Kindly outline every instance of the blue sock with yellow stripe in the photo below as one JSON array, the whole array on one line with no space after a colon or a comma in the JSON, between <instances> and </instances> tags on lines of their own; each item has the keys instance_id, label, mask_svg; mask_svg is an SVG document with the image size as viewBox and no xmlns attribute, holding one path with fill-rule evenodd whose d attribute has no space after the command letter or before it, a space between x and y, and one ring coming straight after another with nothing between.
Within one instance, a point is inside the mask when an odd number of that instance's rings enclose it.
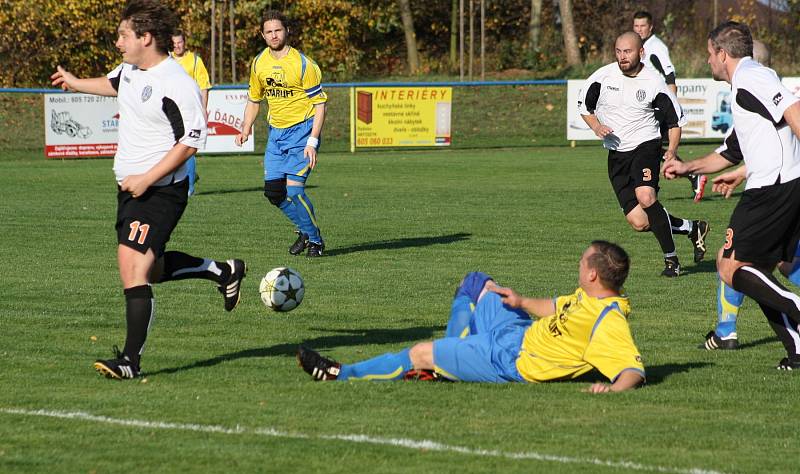
<instances>
[{"instance_id":1,"label":"blue sock with yellow stripe","mask_svg":"<svg viewBox=\"0 0 800 474\"><path fill-rule=\"evenodd\" d=\"M447 325L445 337L466 337L469 333L470 323L474 313L475 305L469 296L462 294L458 294L454 297L451 308L450 318Z\"/></svg>"},{"instance_id":2,"label":"blue sock with yellow stripe","mask_svg":"<svg viewBox=\"0 0 800 474\"><path fill-rule=\"evenodd\" d=\"M722 280L718 278L717 305L718 322L714 333L719 337L726 337L735 332L736 332L736 322L739 310L744 300L744 294L726 285Z\"/></svg>"},{"instance_id":3,"label":"blue sock with yellow stripe","mask_svg":"<svg viewBox=\"0 0 800 474\"><path fill-rule=\"evenodd\" d=\"M313 205L304 191L305 186L287 186L287 195L295 209L296 223L300 231L309 236L309 241L321 243L322 241L315 217Z\"/></svg>"},{"instance_id":4,"label":"blue sock with yellow stripe","mask_svg":"<svg viewBox=\"0 0 800 474\"><path fill-rule=\"evenodd\" d=\"M410 349L406 349L397 353L387 353L368 360L353 364L342 364L337 380L341 381L346 380L363 380L386 381L400 380L412 368L412 364L410 358Z\"/></svg>"}]
</instances>

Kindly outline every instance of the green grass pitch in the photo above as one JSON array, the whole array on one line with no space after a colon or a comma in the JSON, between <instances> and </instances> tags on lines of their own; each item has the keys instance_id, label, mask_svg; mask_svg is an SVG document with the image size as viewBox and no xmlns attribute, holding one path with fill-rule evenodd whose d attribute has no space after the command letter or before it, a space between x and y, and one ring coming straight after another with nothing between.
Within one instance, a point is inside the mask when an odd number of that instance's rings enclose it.
<instances>
[{"instance_id":1,"label":"green grass pitch","mask_svg":"<svg viewBox=\"0 0 800 474\"><path fill-rule=\"evenodd\" d=\"M283 216L263 198L260 156L200 157L198 189L172 239L171 246L199 256L246 259L250 268L240 306L231 314L223 312L222 299L209 281L177 281L155 287L158 314L142 361L146 379L119 382L103 379L90 368L95 359L111 356L111 345L124 343L123 298L115 263L115 190L110 160L45 161L37 151L0 161L0 472L570 472L797 472L800 375L774 370L783 351L754 303L744 304L739 329L742 351L706 352L695 348L715 322L715 255L735 201L712 196L694 205L686 180L662 183L661 200L673 215L710 220L709 257L693 265L689 239L675 237L686 275L672 281L659 277L663 264L655 237L628 229L607 181L605 154L598 145L562 148L406 151L322 154L309 188L328 247L325 258L314 260L287 255L295 235ZM294 349L301 341L347 363L443 335L452 291L465 272L479 268L527 295L548 296L575 290L579 254L593 238L620 242L633 257L627 291L632 300L631 328L648 370L648 386L629 393L593 396L580 391L594 379L537 385L389 383L315 383L295 365ZM292 266L303 275L307 289L303 305L288 314L266 311L257 292L260 277L276 266ZM699 156L714 145L684 146L683 157Z\"/></svg>"}]
</instances>

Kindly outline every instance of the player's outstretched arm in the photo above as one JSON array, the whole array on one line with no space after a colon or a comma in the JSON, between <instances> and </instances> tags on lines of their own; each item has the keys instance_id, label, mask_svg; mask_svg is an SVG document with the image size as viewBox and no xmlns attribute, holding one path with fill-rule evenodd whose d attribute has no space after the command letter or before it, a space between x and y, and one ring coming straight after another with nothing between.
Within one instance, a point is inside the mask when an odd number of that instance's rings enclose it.
<instances>
[{"instance_id":1,"label":"player's outstretched arm","mask_svg":"<svg viewBox=\"0 0 800 474\"><path fill-rule=\"evenodd\" d=\"M252 127L258 115L261 103L248 100L244 113L244 117L242 130L234 139L236 145L240 146L247 141L252 131Z\"/></svg>"},{"instance_id":2,"label":"player's outstretched arm","mask_svg":"<svg viewBox=\"0 0 800 474\"><path fill-rule=\"evenodd\" d=\"M593 394L613 392L619 392L638 387L644 382L644 377L639 372L632 370L626 370L621 373L613 384L602 383L600 382L593 384L587 389L585 391Z\"/></svg>"},{"instance_id":3,"label":"player's outstretched arm","mask_svg":"<svg viewBox=\"0 0 800 474\"><path fill-rule=\"evenodd\" d=\"M555 302L551 299L542 299L525 297L519 294L511 288L501 287L494 284L490 285L487 284L486 288L500 295L502 303L510 307L522 309L529 314L541 318L555 314Z\"/></svg>"},{"instance_id":4,"label":"player's outstretched arm","mask_svg":"<svg viewBox=\"0 0 800 474\"><path fill-rule=\"evenodd\" d=\"M65 91L78 92L106 96L117 96L117 92L112 85L110 80L106 76L84 79L78 78L71 73L67 71L61 66L57 66L57 71L51 77L52 85L60 88Z\"/></svg>"},{"instance_id":5,"label":"player's outstretched arm","mask_svg":"<svg viewBox=\"0 0 800 474\"><path fill-rule=\"evenodd\" d=\"M718 153L713 152L704 157L695 160L683 162L676 160L670 160L665 163L662 170L663 175L668 179L673 179L691 174L712 174L723 170L735 164L728 160Z\"/></svg>"}]
</instances>

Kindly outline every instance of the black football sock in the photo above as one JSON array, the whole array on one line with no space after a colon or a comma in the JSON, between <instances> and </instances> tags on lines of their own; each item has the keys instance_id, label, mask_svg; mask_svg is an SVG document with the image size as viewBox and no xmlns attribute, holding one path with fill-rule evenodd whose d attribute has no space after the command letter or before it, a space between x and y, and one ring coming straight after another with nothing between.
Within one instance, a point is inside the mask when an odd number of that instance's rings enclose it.
<instances>
[{"instance_id":1,"label":"black football sock","mask_svg":"<svg viewBox=\"0 0 800 474\"><path fill-rule=\"evenodd\" d=\"M149 329L155 317L155 308L152 290L150 285L141 285L124 290L126 305L127 336L123 353L132 362L138 367Z\"/></svg>"},{"instance_id":2,"label":"black football sock","mask_svg":"<svg viewBox=\"0 0 800 474\"><path fill-rule=\"evenodd\" d=\"M668 214L672 232L673 234L688 235L694 228L692 220L684 219Z\"/></svg>"},{"instance_id":3,"label":"black football sock","mask_svg":"<svg viewBox=\"0 0 800 474\"><path fill-rule=\"evenodd\" d=\"M192 279L204 279L213 281L219 284L226 282L230 276L231 270L229 265L225 262L220 262L209 259L198 258L178 251L169 251L164 254L164 267L160 282L164 282L173 280Z\"/></svg>"},{"instance_id":4,"label":"black football sock","mask_svg":"<svg viewBox=\"0 0 800 474\"><path fill-rule=\"evenodd\" d=\"M759 304L768 321L770 326L776 334L784 346L787 352L787 357L796 358L800 355L800 347L798 347L799 339L798 341L797 325L789 318L785 315L774 309L759 302Z\"/></svg>"},{"instance_id":5,"label":"black football sock","mask_svg":"<svg viewBox=\"0 0 800 474\"><path fill-rule=\"evenodd\" d=\"M786 315L797 326L797 322L800 318L800 297L785 288L771 273L749 265L745 265L736 270L732 277L732 287L757 301L759 303L770 307Z\"/></svg>"},{"instance_id":6,"label":"black football sock","mask_svg":"<svg viewBox=\"0 0 800 474\"><path fill-rule=\"evenodd\" d=\"M659 201L656 201L654 204L644 209L648 218L650 229L654 234L660 245L665 257L671 257L676 255L674 242L668 214Z\"/></svg>"}]
</instances>

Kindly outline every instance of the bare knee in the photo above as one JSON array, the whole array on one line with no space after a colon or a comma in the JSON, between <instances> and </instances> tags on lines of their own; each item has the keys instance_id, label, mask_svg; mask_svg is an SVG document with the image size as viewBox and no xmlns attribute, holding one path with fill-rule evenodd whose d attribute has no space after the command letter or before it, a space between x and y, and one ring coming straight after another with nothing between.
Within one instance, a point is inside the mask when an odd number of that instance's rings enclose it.
<instances>
[{"instance_id":1,"label":"bare knee","mask_svg":"<svg viewBox=\"0 0 800 474\"><path fill-rule=\"evenodd\" d=\"M729 257L724 257L721 249L717 258L717 267L720 278L725 284L732 288L733 286L732 281L733 275L744 263L736 260L733 256Z\"/></svg>"},{"instance_id":2,"label":"bare knee","mask_svg":"<svg viewBox=\"0 0 800 474\"><path fill-rule=\"evenodd\" d=\"M423 343L419 343L415 345L410 349L409 354L412 364L415 369L421 370L423 369L430 370L434 370L433 353L433 342L425 342Z\"/></svg>"},{"instance_id":3,"label":"bare knee","mask_svg":"<svg viewBox=\"0 0 800 474\"><path fill-rule=\"evenodd\" d=\"M626 219L631 227L633 229L638 232L644 232L649 230L649 221L646 215L640 206L638 206L626 215Z\"/></svg>"}]
</instances>

